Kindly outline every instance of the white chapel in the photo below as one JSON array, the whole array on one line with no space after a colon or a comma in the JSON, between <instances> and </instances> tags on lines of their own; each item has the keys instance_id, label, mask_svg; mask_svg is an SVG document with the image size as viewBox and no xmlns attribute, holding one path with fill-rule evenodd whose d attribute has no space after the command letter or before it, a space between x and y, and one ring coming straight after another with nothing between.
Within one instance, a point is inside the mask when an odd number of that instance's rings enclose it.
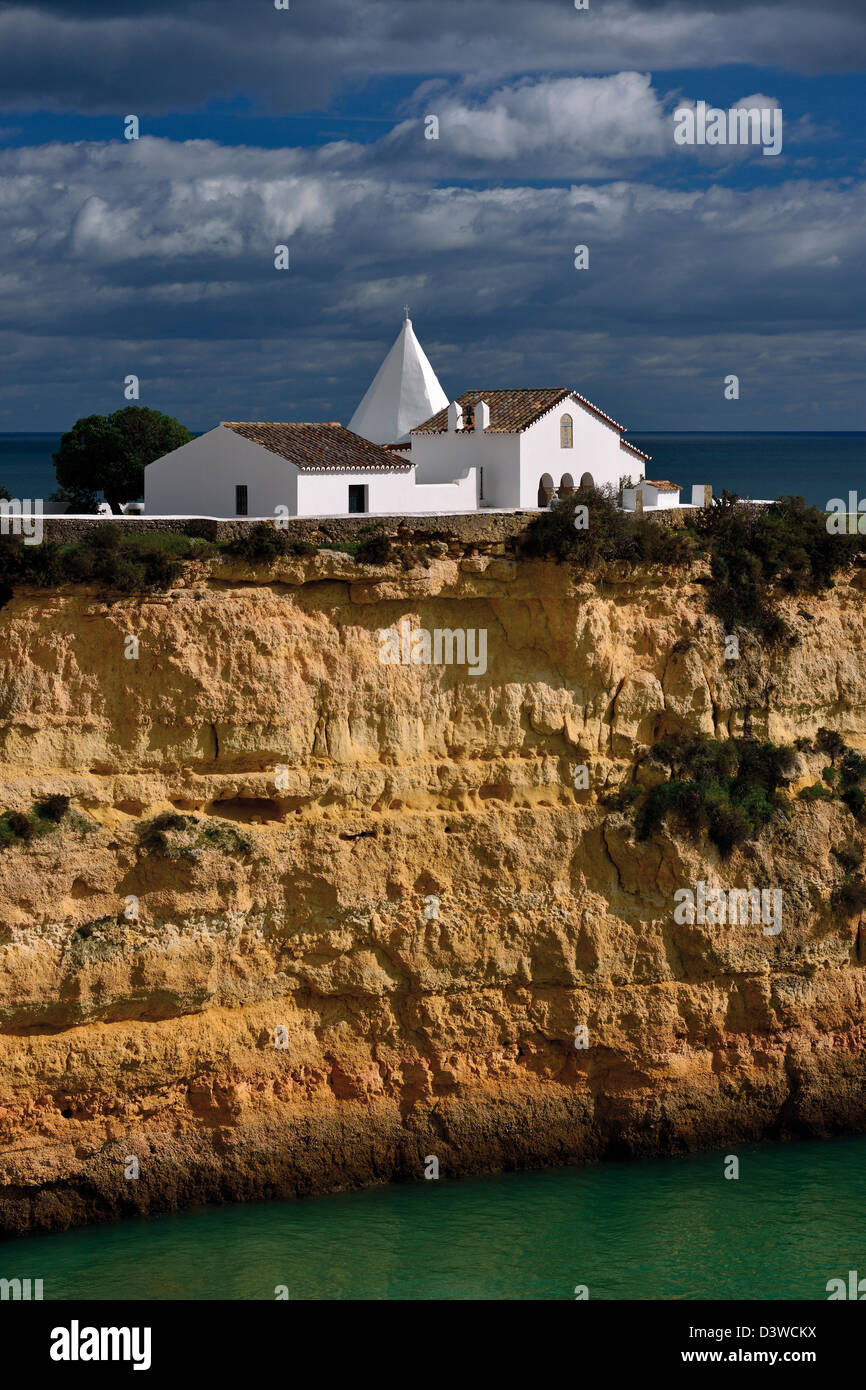
<instances>
[{"instance_id":1,"label":"white chapel","mask_svg":"<svg viewBox=\"0 0 866 1390\"><path fill-rule=\"evenodd\" d=\"M226 421L145 468L145 513L150 516L309 517L361 514L406 515L471 512L481 508L536 509L585 485L619 487L622 478L642 469L649 457L623 438L624 427L570 387L472 389L450 403L417 337L406 309L401 330L346 427L337 422L276 422Z\"/></svg>"}]
</instances>

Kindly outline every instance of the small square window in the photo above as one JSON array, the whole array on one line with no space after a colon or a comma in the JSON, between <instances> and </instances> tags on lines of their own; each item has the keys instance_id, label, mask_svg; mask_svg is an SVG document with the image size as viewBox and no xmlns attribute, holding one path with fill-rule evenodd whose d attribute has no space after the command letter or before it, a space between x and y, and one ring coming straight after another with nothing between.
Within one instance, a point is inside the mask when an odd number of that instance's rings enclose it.
<instances>
[{"instance_id":1,"label":"small square window","mask_svg":"<svg viewBox=\"0 0 866 1390\"><path fill-rule=\"evenodd\" d=\"M236 504L235 511L237 516L248 516L248 485L236 485L235 491L236 495Z\"/></svg>"},{"instance_id":2,"label":"small square window","mask_svg":"<svg viewBox=\"0 0 866 1390\"><path fill-rule=\"evenodd\" d=\"M368 489L366 485L350 484L348 490L348 509L349 513L366 513L368 509L367 498Z\"/></svg>"}]
</instances>

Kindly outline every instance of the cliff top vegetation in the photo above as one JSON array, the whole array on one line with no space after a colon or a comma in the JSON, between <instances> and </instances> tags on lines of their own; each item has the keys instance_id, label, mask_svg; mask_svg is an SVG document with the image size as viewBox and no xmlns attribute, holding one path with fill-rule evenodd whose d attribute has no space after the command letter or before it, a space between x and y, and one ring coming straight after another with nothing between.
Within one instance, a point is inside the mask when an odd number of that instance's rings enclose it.
<instances>
[{"instance_id":1,"label":"cliff top vegetation","mask_svg":"<svg viewBox=\"0 0 866 1390\"><path fill-rule=\"evenodd\" d=\"M725 492L708 508L694 511L683 526L666 526L644 515L620 511L613 497L586 487L532 521L518 543L519 553L589 568L603 562L650 563L681 566L702 555L709 560L708 607L729 632L738 626L754 628L769 642L786 636L786 629L773 604L774 593L803 594L831 587L834 575L863 551L866 537L828 533L825 514L799 497L785 496L766 508L739 505L738 496Z\"/></svg>"},{"instance_id":2,"label":"cliff top vegetation","mask_svg":"<svg viewBox=\"0 0 866 1390\"><path fill-rule=\"evenodd\" d=\"M828 534L825 515L799 497L783 497L767 508L740 506L735 495L724 493L711 508L691 512L683 526L668 526L649 516L622 512L611 495L588 488L535 517L512 544L516 557L549 559L588 571L604 564L686 566L700 557L708 561L707 606L729 632L739 626L755 629L769 642L787 636L776 602L778 595L817 593L832 586L835 575L862 553L866 539L858 535ZM20 537L0 536L0 608L20 585L51 588L86 582L112 593L164 591L177 582L187 561L227 554L254 565L315 554L319 550L340 550L365 565L429 566L432 552L428 545L396 540L373 522L355 541L310 544L267 522L258 522L230 540L209 540L176 532L126 531L121 526L103 525L86 532L81 539L64 543L47 539L38 545L25 545Z\"/></svg>"}]
</instances>

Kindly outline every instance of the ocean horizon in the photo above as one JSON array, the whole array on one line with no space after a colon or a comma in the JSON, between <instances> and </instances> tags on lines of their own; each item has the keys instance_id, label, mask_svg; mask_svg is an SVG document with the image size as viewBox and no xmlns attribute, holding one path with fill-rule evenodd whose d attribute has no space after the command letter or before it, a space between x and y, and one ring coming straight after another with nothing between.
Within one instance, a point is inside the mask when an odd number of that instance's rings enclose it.
<instances>
[{"instance_id":1,"label":"ocean horizon","mask_svg":"<svg viewBox=\"0 0 866 1390\"><path fill-rule=\"evenodd\" d=\"M627 440L652 456L646 470L647 477L675 482L683 488L682 500L689 501L693 484L711 484L715 496L725 489L746 498L767 499L786 494L801 495L809 502L824 508L832 497L847 498L849 490L859 490L866 471L866 431L690 432L627 431ZM57 488L52 456L59 446L61 434L57 432L0 431L0 482L13 497L48 499Z\"/></svg>"}]
</instances>

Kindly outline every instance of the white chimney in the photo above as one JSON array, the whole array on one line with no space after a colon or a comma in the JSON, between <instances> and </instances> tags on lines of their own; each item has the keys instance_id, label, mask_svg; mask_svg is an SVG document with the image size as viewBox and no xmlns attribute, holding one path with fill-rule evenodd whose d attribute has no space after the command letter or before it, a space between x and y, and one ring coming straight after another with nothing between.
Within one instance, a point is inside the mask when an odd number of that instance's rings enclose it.
<instances>
[{"instance_id":1,"label":"white chimney","mask_svg":"<svg viewBox=\"0 0 866 1390\"><path fill-rule=\"evenodd\" d=\"M479 400L474 407L474 427L476 431L482 431L488 428L490 423L490 411L488 403L483 400Z\"/></svg>"},{"instance_id":2,"label":"white chimney","mask_svg":"<svg viewBox=\"0 0 866 1390\"><path fill-rule=\"evenodd\" d=\"M451 433L463 429L463 412L462 407L459 402L455 400L448 405L448 432Z\"/></svg>"}]
</instances>

